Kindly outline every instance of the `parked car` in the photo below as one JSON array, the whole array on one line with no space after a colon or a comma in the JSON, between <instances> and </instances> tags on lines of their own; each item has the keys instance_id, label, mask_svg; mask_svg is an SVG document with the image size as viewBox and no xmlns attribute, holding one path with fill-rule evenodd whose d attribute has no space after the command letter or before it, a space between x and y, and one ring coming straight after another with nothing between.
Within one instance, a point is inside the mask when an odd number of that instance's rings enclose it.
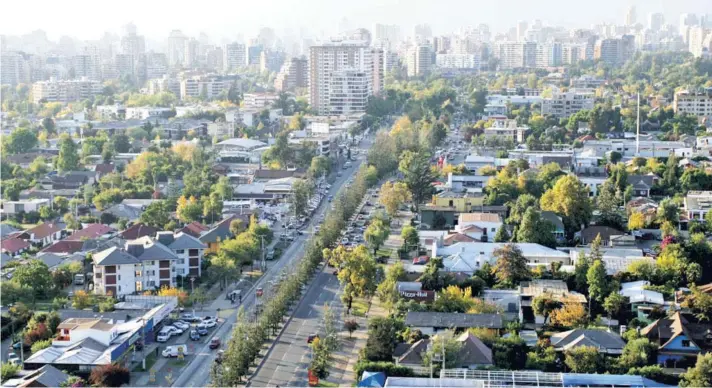
<instances>
[{"instance_id":1,"label":"parked car","mask_svg":"<svg viewBox=\"0 0 712 388\"><path fill-rule=\"evenodd\" d=\"M224 356L224 352L223 350L219 350L217 353L215 360L215 363L220 364L221 364Z\"/></svg>"},{"instance_id":2,"label":"parked car","mask_svg":"<svg viewBox=\"0 0 712 388\"><path fill-rule=\"evenodd\" d=\"M216 349L220 347L221 343L220 339L217 337L213 337L210 342L209 347L211 349Z\"/></svg>"},{"instance_id":3,"label":"parked car","mask_svg":"<svg viewBox=\"0 0 712 388\"><path fill-rule=\"evenodd\" d=\"M201 336L204 336L208 334L208 330L207 327L202 324L198 324L196 328L197 333Z\"/></svg>"},{"instance_id":4,"label":"parked car","mask_svg":"<svg viewBox=\"0 0 712 388\"><path fill-rule=\"evenodd\" d=\"M212 328L216 326L217 324L217 319L212 319L208 320L205 320L201 323L204 324L205 324L207 328Z\"/></svg>"},{"instance_id":5,"label":"parked car","mask_svg":"<svg viewBox=\"0 0 712 388\"><path fill-rule=\"evenodd\" d=\"M177 345L167 346L165 350L161 353L165 357L178 357L181 353L184 355L190 355L189 350L187 345L183 344L181 344Z\"/></svg>"},{"instance_id":6,"label":"parked car","mask_svg":"<svg viewBox=\"0 0 712 388\"><path fill-rule=\"evenodd\" d=\"M174 322L173 323L172 325L184 331L189 329L191 325L185 321L179 320Z\"/></svg>"},{"instance_id":7,"label":"parked car","mask_svg":"<svg viewBox=\"0 0 712 388\"><path fill-rule=\"evenodd\" d=\"M8 355L8 357L7 362L11 364L18 365L22 364L20 358L14 352L10 352Z\"/></svg>"},{"instance_id":8,"label":"parked car","mask_svg":"<svg viewBox=\"0 0 712 388\"><path fill-rule=\"evenodd\" d=\"M200 335L196 329L190 331L190 339L194 341L196 341L200 340Z\"/></svg>"},{"instance_id":9,"label":"parked car","mask_svg":"<svg viewBox=\"0 0 712 388\"><path fill-rule=\"evenodd\" d=\"M420 256L413 259L413 265L426 265L429 261L429 257L427 256Z\"/></svg>"},{"instance_id":10,"label":"parked car","mask_svg":"<svg viewBox=\"0 0 712 388\"><path fill-rule=\"evenodd\" d=\"M164 328L168 328L172 330L173 330L172 336L173 335L179 335L183 334L184 330L176 326L172 325L166 325L168 326L164 326Z\"/></svg>"},{"instance_id":11,"label":"parked car","mask_svg":"<svg viewBox=\"0 0 712 388\"><path fill-rule=\"evenodd\" d=\"M184 313L180 315L180 320L187 322L197 322L201 321L201 318L190 313Z\"/></svg>"}]
</instances>

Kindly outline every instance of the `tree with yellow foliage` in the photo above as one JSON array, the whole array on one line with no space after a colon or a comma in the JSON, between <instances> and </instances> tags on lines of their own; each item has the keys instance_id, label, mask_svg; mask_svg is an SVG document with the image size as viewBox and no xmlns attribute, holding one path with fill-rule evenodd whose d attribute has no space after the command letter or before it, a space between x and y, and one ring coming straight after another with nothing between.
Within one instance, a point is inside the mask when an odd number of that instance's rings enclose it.
<instances>
[{"instance_id":1,"label":"tree with yellow foliage","mask_svg":"<svg viewBox=\"0 0 712 388\"><path fill-rule=\"evenodd\" d=\"M580 302L573 299L565 299L563 303L562 307L551 312L550 317L550 321L552 325L572 328L583 327L587 322L587 317L586 310L583 303Z\"/></svg>"},{"instance_id":2,"label":"tree with yellow foliage","mask_svg":"<svg viewBox=\"0 0 712 388\"><path fill-rule=\"evenodd\" d=\"M187 223L195 221L200 219L203 210L203 206L201 202L197 200L194 196L190 196L190 198L186 198L185 196L180 196L177 202L177 208L176 212L179 219L180 220Z\"/></svg>"},{"instance_id":3,"label":"tree with yellow foliage","mask_svg":"<svg viewBox=\"0 0 712 388\"><path fill-rule=\"evenodd\" d=\"M628 229L632 231L635 230L643 229L644 228L646 223L645 218L645 217L642 213L638 212L634 212L629 216L628 225Z\"/></svg>"},{"instance_id":4,"label":"tree with yellow foliage","mask_svg":"<svg viewBox=\"0 0 712 388\"><path fill-rule=\"evenodd\" d=\"M193 153L196 148L195 144L188 142L181 142L176 144L172 147L172 151L182 160L185 162L190 162L192 159Z\"/></svg>"},{"instance_id":5,"label":"tree with yellow foliage","mask_svg":"<svg viewBox=\"0 0 712 388\"><path fill-rule=\"evenodd\" d=\"M379 200L380 203L384 205L387 213L392 217L396 216L399 208L402 204L411 199L411 194L405 183L401 182L392 183L388 181L381 186L381 194Z\"/></svg>"},{"instance_id":6,"label":"tree with yellow foliage","mask_svg":"<svg viewBox=\"0 0 712 388\"><path fill-rule=\"evenodd\" d=\"M181 289L175 288L174 287L162 286L158 291L157 295L165 297L177 297L179 306L186 306L187 302L189 301L189 297L187 292Z\"/></svg>"}]
</instances>

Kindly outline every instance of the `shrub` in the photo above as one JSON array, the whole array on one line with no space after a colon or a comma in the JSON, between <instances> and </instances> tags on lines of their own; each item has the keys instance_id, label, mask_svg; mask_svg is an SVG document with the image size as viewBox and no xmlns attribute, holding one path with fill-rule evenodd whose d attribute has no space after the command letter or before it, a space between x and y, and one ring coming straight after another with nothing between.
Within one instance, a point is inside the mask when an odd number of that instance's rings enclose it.
<instances>
[{"instance_id":1,"label":"shrub","mask_svg":"<svg viewBox=\"0 0 712 388\"><path fill-rule=\"evenodd\" d=\"M128 369L119 365L110 364L96 367L92 370L89 378L89 382L94 385L106 387L119 387L124 384L128 384L130 380L130 373Z\"/></svg>"},{"instance_id":2,"label":"shrub","mask_svg":"<svg viewBox=\"0 0 712 388\"><path fill-rule=\"evenodd\" d=\"M13 377L16 376L20 369L21 368L17 365L12 364L6 362L1 365L0 370L0 377L1 381L4 381Z\"/></svg>"},{"instance_id":3,"label":"shrub","mask_svg":"<svg viewBox=\"0 0 712 388\"><path fill-rule=\"evenodd\" d=\"M391 362L379 361L380 362L364 361L359 361L355 366L354 370L357 376L360 377L364 371L377 372L383 372L386 376L399 377L411 377L415 376L414 371L410 368L403 366L397 365Z\"/></svg>"},{"instance_id":4,"label":"shrub","mask_svg":"<svg viewBox=\"0 0 712 388\"><path fill-rule=\"evenodd\" d=\"M45 339L47 340L38 341L32 344L31 349L32 353L35 353L43 349L50 347L52 344L52 339Z\"/></svg>"}]
</instances>

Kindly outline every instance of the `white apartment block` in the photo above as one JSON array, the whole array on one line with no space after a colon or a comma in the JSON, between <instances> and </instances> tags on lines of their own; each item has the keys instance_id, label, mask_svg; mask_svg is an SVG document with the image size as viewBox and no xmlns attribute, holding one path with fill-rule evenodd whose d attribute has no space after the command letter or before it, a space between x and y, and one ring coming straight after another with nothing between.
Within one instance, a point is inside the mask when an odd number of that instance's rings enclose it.
<instances>
[{"instance_id":1,"label":"white apartment block","mask_svg":"<svg viewBox=\"0 0 712 388\"><path fill-rule=\"evenodd\" d=\"M52 79L49 81L43 81L35 82L32 89L33 93L33 102L37 105L40 101L55 102L73 102L89 98L95 95L101 94L103 86L99 81L94 81L86 79L74 80L67 80L59 81Z\"/></svg>"},{"instance_id":2,"label":"white apartment block","mask_svg":"<svg viewBox=\"0 0 712 388\"><path fill-rule=\"evenodd\" d=\"M436 67L444 69L474 69L479 70L481 65L481 61L479 56L474 54L436 54Z\"/></svg>"},{"instance_id":3,"label":"white apartment block","mask_svg":"<svg viewBox=\"0 0 712 388\"><path fill-rule=\"evenodd\" d=\"M429 74L432 66L432 62L431 47L428 45L419 45L408 50L406 59L407 73L409 77L419 77Z\"/></svg>"},{"instance_id":4,"label":"white apartment block","mask_svg":"<svg viewBox=\"0 0 712 388\"><path fill-rule=\"evenodd\" d=\"M182 66L185 62L185 44L187 37L179 30L173 30L170 34L168 40L168 55L169 65L173 67L178 67Z\"/></svg>"},{"instance_id":5,"label":"white apartment block","mask_svg":"<svg viewBox=\"0 0 712 388\"><path fill-rule=\"evenodd\" d=\"M619 65L624 64L627 60L631 58L635 48L634 36L630 35L623 35L622 37L616 38L600 39L596 41L594 48L594 59L613 65Z\"/></svg>"},{"instance_id":6,"label":"white apartment block","mask_svg":"<svg viewBox=\"0 0 712 388\"><path fill-rule=\"evenodd\" d=\"M673 107L675 114L685 113L697 116L712 116L712 87L710 88L706 88L704 92L698 92L682 91L676 92L674 96Z\"/></svg>"},{"instance_id":7,"label":"white apartment block","mask_svg":"<svg viewBox=\"0 0 712 388\"><path fill-rule=\"evenodd\" d=\"M280 71L275 79L275 89L281 91L290 90L299 87L304 87L308 86L309 69L307 60L303 58L293 58L290 60L285 62L280 70Z\"/></svg>"},{"instance_id":8,"label":"white apartment block","mask_svg":"<svg viewBox=\"0 0 712 388\"><path fill-rule=\"evenodd\" d=\"M517 143L523 143L525 140L525 136L529 129L529 127L523 126L518 126L516 120L495 120L493 126L485 129L484 134L487 139L496 139L509 140L516 144Z\"/></svg>"},{"instance_id":9,"label":"white apartment block","mask_svg":"<svg viewBox=\"0 0 712 388\"><path fill-rule=\"evenodd\" d=\"M385 90L385 50L378 48L373 48L371 51L372 58L371 75L372 79L371 86L371 94L378 95Z\"/></svg>"},{"instance_id":10,"label":"white apartment block","mask_svg":"<svg viewBox=\"0 0 712 388\"><path fill-rule=\"evenodd\" d=\"M198 98L202 97L208 99L208 100L216 98L221 92L230 88L231 83L218 77L190 77L192 78L185 79L180 82L180 97L183 101L188 98Z\"/></svg>"},{"instance_id":11,"label":"white apartment block","mask_svg":"<svg viewBox=\"0 0 712 388\"><path fill-rule=\"evenodd\" d=\"M373 90L383 86L374 86L374 53L365 40L333 40L332 42L310 47L309 74L309 101L311 106L320 115L356 113L365 111L364 100L373 94ZM380 83L384 79L379 77L375 80Z\"/></svg>"},{"instance_id":12,"label":"white apartment block","mask_svg":"<svg viewBox=\"0 0 712 388\"><path fill-rule=\"evenodd\" d=\"M173 93L177 97L181 95L181 82L177 79L164 76L163 78L151 79L147 82L149 94L156 94L164 92L168 92Z\"/></svg>"},{"instance_id":13,"label":"white apartment block","mask_svg":"<svg viewBox=\"0 0 712 388\"><path fill-rule=\"evenodd\" d=\"M554 67L562 65L563 61L563 57L562 44L559 42L552 42L548 43L541 43L537 44L536 49L536 67L541 68Z\"/></svg>"},{"instance_id":14,"label":"white apartment block","mask_svg":"<svg viewBox=\"0 0 712 388\"><path fill-rule=\"evenodd\" d=\"M127 120L134 119L138 119L143 120L147 119L151 117L157 117L162 115L171 111L171 108L151 107L127 107L126 110L126 116L125 116Z\"/></svg>"},{"instance_id":15,"label":"white apartment block","mask_svg":"<svg viewBox=\"0 0 712 388\"><path fill-rule=\"evenodd\" d=\"M82 55L77 55L73 57L72 64L75 71L76 77L81 78L88 78L86 79L101 81L101 65L99 55L94 55L84 54Z\"/></svg>"},{"instance_id":16,"label":"white apartment block","mask_svg":"<svg viewBox=\"0 0 712 388\"><path fill-rule=\"evenodd\" d=\"M582 60L586 60L586 44L570 43L564 43L562 46L562 64L569 65L575 64Z\"/></svg>"},{"instance_id":17,"label":"white apartment block","mask_svg":"<svg viewBox=\"0 0 712 388\"><path fill-rule=\"evenodd\" d=\"M496 42L494 54L499 60L499 67L502 69L527 68L532 68L536 67L537 44L534 42L516 42L504 41L504 42Z\"/></svg>"},{"instance_id":18,"label":"white apartment block","mask_svg":"<svg viewBox=\"0 0 712 388\"><path fill-rule=\"evenodd\" d=\"M29 83L31 78L30 75L30 67L25 55L21 53L15 52L3 51L0 55L0 84L6 85L16 85L20 83Z\"/></svg>"},{"instance_id":19,"label":"white apartment block","mask_svg":"<svg viewBox=\"0 0 712 388\"><path fill-rule=\"evenodd\" d=\"M161 53L149 52L146 56L145 64L146 68L146 79L152 79L164 77L168 72L168 60L165 54Z\"/></svg>"},{"instance_id":20,"label":"white apartment block","mask_svg":"<svg viewBox=\"0 0 712 388\"><path fill-rule=\"evenodd\" d=\"M225 45L223 49L223 70L227 72L235 70L239 68L247 66L247 57L246 48L244 44L238 43L231 43Z\"/></svg>"},{"instance_id":21,"label":"white apartment block","mask_svg":"<svg viewBox=\"0 0 712 388\"><path fill-rule=\"evenodd\" d=\"M560 118L566 118L581 110L589 110L594 108L594 94L591 92L572 89L567 92L563 92L556 90L553 93L551 98L545 98L542 102L542 115L548 114Z\"/></svg>"}]
</instances>

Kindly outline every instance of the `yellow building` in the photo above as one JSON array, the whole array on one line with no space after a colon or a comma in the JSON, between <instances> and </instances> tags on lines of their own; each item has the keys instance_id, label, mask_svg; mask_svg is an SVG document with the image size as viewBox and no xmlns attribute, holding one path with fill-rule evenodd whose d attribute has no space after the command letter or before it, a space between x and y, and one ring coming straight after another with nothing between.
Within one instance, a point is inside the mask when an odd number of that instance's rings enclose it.
<instances>
[{"instance_id":1,"label":"yellow building","mask_svg":"<svg viewBox=\"0 0 712 388\"><path fill-rule=\"evenodd\" d=\"M453 208L457 212L470 212L484 205L484 196L478 196L468 193L458 193L450 191L444 191L433 196L431 204L432 206Z\"/></svg>"}]
</instances>

